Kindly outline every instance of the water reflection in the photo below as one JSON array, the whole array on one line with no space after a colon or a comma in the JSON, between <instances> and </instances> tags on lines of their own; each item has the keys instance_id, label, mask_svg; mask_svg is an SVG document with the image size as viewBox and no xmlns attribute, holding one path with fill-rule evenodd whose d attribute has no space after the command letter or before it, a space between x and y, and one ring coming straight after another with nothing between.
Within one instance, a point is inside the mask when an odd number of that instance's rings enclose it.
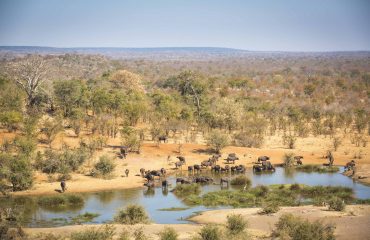
<instances>
[{"instance_id":1,"label":"water reflection","mask_svg":"<svg viewBox=\"0 0 370 240\"><path fill-rule=\"evenodd\" d=\"M48 208L41 208L37 203L37 198L33 197L0 198L0 207L16 207L23 210L25 217L25 225L32 227L42 227L59 226L67 224L71 218L86 212L97 213L101 215L93 220L97 223L102 223L111 221L118 210L130 204L139 204L145 207L152 221L158 223L186 223L186 218L197 211L203 211L209 209L203 206L200 206L188 208L181 200L171 193L171 189L176 185L176 177L183 177L189 175L186 173L166 178L170 185L169 189L163 189L160 187L148 189L147 188L133 189L81 194L85 200L84 206L74 206L70 208L60 209L54 207ZM276 172L271 174L254 174L250 169L245 173L252 181L252 186L262 185L294 183L298 183L310 185L330 185L351 187L358 198L370 198L370 187L353 181L352 179L344 176L339 173L307 173L297 172L280 168L276 168ZM206 185L202 185L202 193L213 191L217 191L221 189L219 184L221 176L230 178L233 176L217 174L212 174L214 180L215 184ZM161 211L160 208L182 207L187 209L180 211ZM225 185L223 189L236 190L241 188L239 187L231 186L227 189ZM208 173L203 172L199 175L212 175Z\"/></svg>"}]
</instances>

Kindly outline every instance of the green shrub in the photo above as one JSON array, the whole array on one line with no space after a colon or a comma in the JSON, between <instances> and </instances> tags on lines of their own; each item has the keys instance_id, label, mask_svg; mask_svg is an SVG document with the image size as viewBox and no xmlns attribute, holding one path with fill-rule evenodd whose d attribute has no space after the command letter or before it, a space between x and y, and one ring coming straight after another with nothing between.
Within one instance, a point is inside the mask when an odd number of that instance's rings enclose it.
<instances>
[{"instance_id":1,"label":"green shrub","mask_svg":"<svg viewBox=\"0 0 370 240\"><path fill-rule=\"evenodd\" d=\"M232 214L227 216L227 220L226 227L228 231L231 235L236 235L241 233L245 230L248 225L248 222L243 218L241 214Z\"/></svg>"},{"instance_id":2,"label":"green shrub","mask_svg":"<svg viewBox=\"0 0 370 240\"><path fill-rule=\"evenodd\" d=\"M291 214L285 214L280 217L278 222L276 224L276 229L273 230L272 236L280 239L299 240L311 240L315 239L326 240L335 240L334 231L334 226L329 224L325 224L320 221L316 221L312 222L312 223L299 217L297 217Z\"/></svg>"},{"instance_id":3,"label":"green shrub","mask_svg":"<svg viewBox=\"0 0 370 240\"><path fill-rule=\"evenodd\" d=\"M176 230L170 227L165 227L162 231L158 233L160 240L177 240L178 238L178 233L175 231Z\"/></svg>"},{"instance_id":4,"label":"green shrub","mask_svg":"<svg viewBox=\"0 0 370 240\"><path fill-rule=\"evenodd\" d=\"M195 184L183 184L175 185L177 186L173 189L173 193L178 196L183 196L196 195L200 193L201 191L201 189L199 185L194 183Z\"/></svg>"},{"instance_id":5,"label":"green shrub","mask_svg":"<svg viewBox=\"0 0 370 240\"><path fill-rule=\"evenodd\" d=\"M149 237L145 235L144 230L143 232L143 227L139 227L141 228L138 228L134 231L133 236L134 236L134 240L149 240Z\"/></svg>"},{"instance_id":6,"label":"green shrub","mask_svg":"<svg viewBox=\"0 0 370 240\"><path fill-rule=\"evenodd\" d=\"M215 152L220 153L221 150L229 144L229 136L221 131L219 130L213 130L209 135L207 138L207 144L212 147L212 148Z\"/></svg>"},{"instance_id":7,"label":"green shrub","mask_svg":"<svg viewBox=\"0 0 370 240\"><path fill-rule=\"evenodd\" d=\"M294 164L294 153L285 153L283 158L284 166L287 167L292 167Z\"/></svg>"},{"instance_id":8,"label":"green shrub","mask_svg":"<svg viewBox=\"0 0 370 240\"><path fill-rule=\"evenodd\" d=\"M329 210L339 211L343 211L344 210L346 205L345 204L343 200L337 197L335 197L331 198L328 202Z\"/></svg>"},{"instance_id":9,"label":"green shrub","mask_svg":"<svg viewBox=\"0 0 370 240\"><path fill-rule=\"evenodd\" d=\"M130 205L123 209L119 210L114 219L115 222L126 224L131 224L131 225L139 223L146 223L150 220L149 219L145 210L142 206L136 205Z\"/></svg>"},{"instance_id":10,"label":"green shrub","mask_svg":"<svg viewBox=\"0 0 370 240\"><path fill-rule=\"evenodd\" d=\"M204 226L203 226L200 231L199 234L202 240L219 240L223 239L222 237L222 233L219 227L215 225L208 224Z\"/></svg>"},{"instance_id":11,"label":"green shrub","mask_svg":"<svg viewBox=\"0 0 370 240\"><path fill-rule=\"evenodd\" d=\"M120 232L120 233L117 239L118 240L128 240L132 239L130 237L131 235L129 231L125 228Z\"/></svg>"},{"instance_id":12,"label":"green shrub","mask_svg":"<svg viewBox=\"0 0 370 240\"><path fill-rule=\"evenodd\" d=\"M115 234L115 227L111 225L104 225L98 228L94 227L78 232L72 233L70 237L71 240L113 240L113 238Z\"/></svg>"},{"instance_id":13,"label":"green shrub","mask_svg":"<svg viewBox=\"0 0 370 240\"><path fill-rule=\"evenodd\" d=\"M295 168L297 171L308 172L328 173L334 173L339 171L339 168L335 166L324 166L311 164L308 164L304 165L300 165Z\"/></svg>"},{"instance_id":14,"label":"green shrub","mask_svg":"<svg viewBox=\"0 0 370 240\"><path fill-rule=\"evenodd\" d=\"M86 212L86 213L78 215L72 218L72 222L80 224L81 223L91 222L94 218L98 217L100 214Z\"/></svg>"},{"instance_id":15,"label":"green shrub","mask_svg":"<svg viewBox=\"0 0 370 240\"><path fill-rule=\"evenodd\" d=\"M269 203L265 203L262 209L262 210L258 213L262 215L265 214L270 214L278 212L280 209L279 205L277 204L279 203L273 202L267 202Z\"/></svg>"},{"instance_id":16,"label":"green shrub","mask_svg":"<svg viewBox=\"0 0 370 240\"><path fill-rule=\"evenodd\" d=\"M104 155L100 157L98 162L94 165L94 171L93 176L101 176L106 177L110 175L114 170L116 166L113 162L113 160L107 156L105 155Z\"/></svg>"},{"instance_id":17,"label":"green shrub","mask_svg":"<svg viewBox=\"0 0 370 240\"><path fill-rule=\"evenodd\" d=\"M246 176L244 175L240 175L236 177L231 180L230 184L232 185L247 186L248 189L251 185L252 184L250 179Z\"/></svg>"},{"instance_id":18,"label":"green shrub","mask_svg":"<svg viewBox=\"0 0 370 240\"><path fill-rule=\"evenodd\" d=\"M44 196L39 198L37 202L40 206L51 207L63 207L76 206L83 205L84 203L84 199L79 195L74 195L70 194L66 195L62 194L64 195L58 195Z\"/></svg>"},{"instance_id":19,"label":"green shrub","mask_svg":"<svg viewBox=\"0 0 370 240\"><path fill-rule=\"evenodd\" d=\"M299 191L301 188L299 184L295 183L291 185L289 189L292 191Z\"/></svg>"}]
</instances>

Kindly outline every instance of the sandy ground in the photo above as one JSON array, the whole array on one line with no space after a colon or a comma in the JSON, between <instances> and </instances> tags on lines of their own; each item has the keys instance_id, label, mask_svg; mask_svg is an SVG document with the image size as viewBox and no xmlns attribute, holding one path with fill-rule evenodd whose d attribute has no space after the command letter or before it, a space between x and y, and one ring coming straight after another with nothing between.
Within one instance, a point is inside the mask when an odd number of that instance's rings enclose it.
<instances>
[{"instance_id":1,"label":"sandy ground","mask_svg":"<svg viewBox=\"0 0 370 240\"><path fill-rule=\"evenodd\" d=\"M327 211L325 207L304 206L298 207L283 207L279 212L272 215L259 215L257 212L261 209L257 208L221 210L217 210L204 212L199 215L192 218L191 220L198 223L224 223L228 214L235 213L241 214L249 221L249 229L262 232L268 235L271 231L281 215L285 213L291 213L297 216L300 216L309 220L321 220L325 223L331 223L336 225L335 234L338 239L370 239L370 206L365 205L359 206L347 206L345 212L339 212Z\"/></svg>"},{"instance_id":2,"label":"sandy ground","mask_svg":"<svg viewBox=\"0 0 370 240\"><path fill-rule=\"evenodd\" d=\"M157 233L162 230L165 226L172 226L179 234L179 239L188 239L195 235L203 225L208 223L223 224L226 222L227 215L234 213L240 214L249 221L248 232L252 235L254 239L263 238L269 238L272 230L281 215L285 213L291 213L295 215L303 217L311 221L319 219L326 223L331 223L336 225L335 234L338 239L357 239L361 240L370 239L370 210L370 206L364 205L349 205L344 212L338 212L328 211L323 207L306 206L296 207L283 207L279 212L272 215L259 215L257 212L261 209L257 208L233 209L216 210L204 212L199 215L192 218L191 220L199 224L179 224L165 225L155 224L130 226L120 225L115 225L118 234L124 228L128 229L132 231L137 228L143 227L144 232L155 239L158 239ZM70 226L54 228L30 228L25 231L30 234L45 233L50 232L56 234L67 235L74 231L79 231L91 227L91 225L79 225L75 226Z\"/></svg>"},{"instance_id":3,"label":"sandy ground","mask_svg":"<svg viewBox=\"0 0 370 240\"><path fill-rule=\"evenodd\" d=\"M149 141L144 142L140 154L133 153L128 155L127 159L120 159L116 156L119 151L108 147L101 150L96 153L93 158L89 160L79 173L72 174L72 180L67 181L68 192L88 192L117 189L134 188L143 186L144 181L140 176L136 176L141 168L148 170L157 170L161 168L166 168L168 172L181 170L174 170L174 162L177 161L176 156L180 155L185 156L188 165L197 164L204 160L208 159L210 155L207 151L208 147L205 145L203 140L198 138L194 140L194 144L187 143L182 145L181 154L178 151L178 146L171 138L168 143L163 143L159 145ZM243 164L251 167L258 156L265 155L270 156L271 162L275 164L282 163L284 154L290 152L304 156L303 164L322 164L328 162L324 157L327 150L332 148L332 140L328 137L316 137L298 138L295 149L291 150L284 146L280 135L267 136L263 148L227 147L222 150L223 155L222 158L226 158L227 154L234 152L238 155L240 159L236 164ZM370 147L356 147L347 137L342 139L342 142L337 151L333 152L335 160L334 164L338 165L342 165L351 160L356 156L361 156L361 160L357 157L355 160L358 166L354 179L364 182L370 183ZM112 179L104 179L94 178L88 175L95 161L103 154L107 154L113 157L117 166ZM55 194L60 188L59 182L49 180L46 174L35 173L35 184L30 190L14 193L12 194L19 195ZM57 138L52 147L56 149L60 148L63 142L72 147L77 147L79 143L80 139L76 137L68 130ZM2 140L14 138L14 134L11 134L1 131L0 136ZM108 145L120 145L120 138L112 139L108 139ZM129 178L123 177L126 168L130 170ZM40 151L46 150L47 146L40 144L38 147ZM186 170L187 166L184 166L182 170ZM168 162L168 156L171 156Z\"/></svg>"}]
</instances>

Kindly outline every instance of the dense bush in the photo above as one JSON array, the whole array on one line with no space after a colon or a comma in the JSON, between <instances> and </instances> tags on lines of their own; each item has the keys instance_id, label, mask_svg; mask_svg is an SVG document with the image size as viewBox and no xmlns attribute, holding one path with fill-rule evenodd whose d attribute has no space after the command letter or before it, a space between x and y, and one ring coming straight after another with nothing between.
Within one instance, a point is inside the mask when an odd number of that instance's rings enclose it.
<instances>
[{"instance_id":1,"label":"dense bush","mask_svg":"<svg viewBox=\"0 0 370 240\"><path fill-rule=\"evenodd\" d=\"M294 153L285 153L283 158L284 166L287 167L292 167L294 164Z\"/></svg>"},{"instance_id":2,"label":"dense bush","mask_svg":"<svg viewBox=\"0 0 370 240\"><path fill-rule=\"evenodd\" d=\"M208 135L207 140L207 144L212 147L212 148L215 152L220 153L221 150L229 144L229 136L221 131L217 130L214 130Z\"/></svg>"},{"instance_id":3,"label":"dense bush","mask_svg":"<svg viewBox=\"0 0 370 240\"><path fill-rule=\"evenodd\" d=\"M232 185L247 186L246 188L249 188L250 187L252 183L250 179L246 176L244 175L240 175L236 177L231 180L230 184Z\"/></svg>"},{"instance_id":4,"label":"dense bush","mask_svg":"<svg viewBox=\"0 0 370 240\"><path fill-rule=\"evenodd\" d=\"M59 207L57 208L82 205L84 204L84 198L79 195L70 194L66 195L62 194L64 195L58 195L44 196L39 198L37 202L40 206L51 207Z\"/></svg>"},{"instance_id":5,"label":"dense bush","mask_svg":"<svg viewBox=\"0 0 370 240\"><path fill-rule=\"evenodd\" d=\"M119 210L114 219L115 222L126 224L132 224L130 225L141 223L146 223L150 220L149 219L145 210L142 206L136 205L130 205L123 209Z\"/></svg>"},{"instance_id":6,"label":"dense bush","mask_svg":"<svg viewBox=\"0 0 370 240\"><path fill-rule=\"evenodd\" d=\"M329 210L339 211L343 211L344 210L346 205L344 201L344 200L341 199L337 197L335 197L331 198L328 202Z\"/></svg>"},{"instance_id":7,"label":"dense bush","mask_svg":"<svg viewBox=\"0 0 370 240\"><path fill-rule=\"evenodd\" d=\"M93 227L79 232L75 232L71 234L70 239L73 240L113 240L115 233L115 227L111 225L103 225L103 226L96 228L98 227Z\"/></svg>"},{"instance_id":8,"label":"dense bush","mask_svg":"<svg viewBox=\"0 0 370 240\"><path fill-rule=\"evenodd\" d=\"M339 167L333 166L325 166L310 164L306 164L304 165L295 166L297 167L295 169L299 171L308 172L328 173L334 173L339 171Z\"/></svg>"},{"instance_id":9,"label":"dense bush","mask_svg":"<svg viewBox=\"0 0 370 240\"><path fill-rule=\"evenodd\" d=\"M222 233L221 229L218 226L214 225L208 224L204 226L200 229L199 235L201 239L202 240L222 240Z\"/></svg>"},{"instance_id":10,"label":"dense bush","mask_svg":"<svg viewBox=\"0 0 370 240\"><path fill-rule=\"evenodd\" d=\"M32 186L33 182L33 174L30 162L28 158L24 155L12 156L14 155L4 153L0 153L0 183L3 182L3 183L7 182L11 183L13 191L19 191L28 189Z\"/></svg>"},{"instance_id":11,"label":"dense bush","mask_svg":"<svg viewBox=\"0 0 370 240\"><path fill-rule=\"evenodd\" d=\"M193 194L196 195L200 193L201 191L201 187L197 184L178 184L180 185L175 185L177 186L173 189L173 193L178 196L188 196Z\"/></svg>"},{"instance_id":12,"label":"dense bush","mask_svg":"<svg viewBox=\"0 0 370 240\"><path fill-rule=\"evenodd\" d=\"M242 215L238 214L232 214L227 216L227 220L226 227L228 231L231 235L237 235L243 232L244 232L248 225L248 222L244 219Z\"/></svg>"},{"instance_id":13,"label":"dense bush","mask_svg":"<svg viewBox=\"0 0 370 240\"><path fill-rule=\"evenodd\" d=\"M283 240L310 240L314 239L329 240L335 240L334 231L334 227L331 225L323 223L319 221L310 222L299 217L297 217L291 214L283 214L279 219L276 225L276 229L273 232L273 236Z\"/></svg>"},{"instance_id":14,"label":"dense bush","mask_svg":"<svg viewBox=\"0 0 370 240\"><path fill-rule=\"evenodd\" d=\"M160 240L177 240L178 238L178 233L175 231L176 230L170 227L165 227L162 231L158 233Z\"/></svg>"},{"instance_id":15,"label":"dense bush","mask_svg":"<svg viewBox=\"0 0 370 240\"><path fill-rule=\"evenodd\" d=\"M280 209L279 205L277 204L279 203L273 202L269 202L271 203L266 203L264 204L262 209L261 210L260 212L259 210L259 214L270 214L278 212Z\"/></svg>"},{"instance_id":16,"label":"dense bush","mask_svg":"<svg viewBox=\"0 0 370 240\"><path fill-rule=\"evenodd\" d=\"M94 165L93 176L97 176L108 177L114 170L116 166L113 162L113 160L107 156L105 155L104 155L100 157L98 162Z\"/></svg>"}]
</instances>

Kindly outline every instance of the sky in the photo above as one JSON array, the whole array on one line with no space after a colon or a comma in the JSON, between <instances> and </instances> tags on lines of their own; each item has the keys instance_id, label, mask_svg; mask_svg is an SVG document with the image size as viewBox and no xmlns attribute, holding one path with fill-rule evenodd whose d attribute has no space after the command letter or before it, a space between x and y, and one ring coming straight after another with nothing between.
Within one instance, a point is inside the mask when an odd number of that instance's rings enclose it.
<instances>
[{"instance_id":1,"label":"sky","mask_svg":"<svg viewBox=\"0 0 370 240\"><path fill-rule=\"evenodd\" d=\"M62 47L222 47L235 48L256 51L343 51L370 50L370 0L0 0L0 46L39 46Z\"/></svg>"}]
</instances>

